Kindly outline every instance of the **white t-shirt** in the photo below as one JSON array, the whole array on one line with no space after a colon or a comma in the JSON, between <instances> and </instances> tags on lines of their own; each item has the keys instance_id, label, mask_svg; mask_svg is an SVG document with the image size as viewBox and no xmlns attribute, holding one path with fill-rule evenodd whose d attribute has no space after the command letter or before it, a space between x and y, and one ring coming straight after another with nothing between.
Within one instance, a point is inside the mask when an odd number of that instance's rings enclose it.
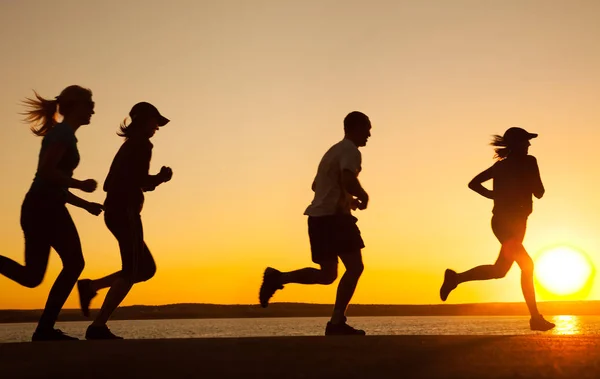
<instances>
[{"instance_id":1,"label":"white t-shirt","mask_svg":"<svg viewBox=\"0 0 600 379\"><path fill-rule=\"evenodd\" d=\"M304 213L305 215L317 217L331 215L338 213L351 213L351 206L352 196L344 190L342 182L342 171L349 170L357 175L361 170L361 154L358 148L353 142L348 139L343 140L332 146L325 154L320 162L315 180L315 195L313 200Z\"/></svg>"}]
</instances>

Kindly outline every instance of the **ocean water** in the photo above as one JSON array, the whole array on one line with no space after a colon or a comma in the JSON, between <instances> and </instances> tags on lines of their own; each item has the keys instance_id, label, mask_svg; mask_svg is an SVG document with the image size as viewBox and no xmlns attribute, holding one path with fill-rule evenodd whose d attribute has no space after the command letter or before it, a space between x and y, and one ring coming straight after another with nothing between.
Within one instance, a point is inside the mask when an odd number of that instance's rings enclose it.
<instances>
[{"instance_id":1,"label":"ocean water","mask_svg":"<svg viewBox=\"0 0 600 379\"><path fill-rule=\"evenodd\" d=\"M109 326L114 333L128 339L197 338L220 338L282 336L302 336L323 335L327 318L256 318L252 319L198 319L110 321ZM513 316L509 317L503 316L492 317L488 316L428 316L426 317L355 317L348 320L352 326L363 329L370 335L532 335L540 332L529 331L529 317ZM554 330L545 334L551 335L600 335L600 316L551 316L546 318L558 324ZM0 342L24 342L30 340L35 327L35 323L17 323L15 324L0 324ZM57 324L57 328L72 336L83 338L89 322L64 322Z\"/></svg>"}]
</instances>

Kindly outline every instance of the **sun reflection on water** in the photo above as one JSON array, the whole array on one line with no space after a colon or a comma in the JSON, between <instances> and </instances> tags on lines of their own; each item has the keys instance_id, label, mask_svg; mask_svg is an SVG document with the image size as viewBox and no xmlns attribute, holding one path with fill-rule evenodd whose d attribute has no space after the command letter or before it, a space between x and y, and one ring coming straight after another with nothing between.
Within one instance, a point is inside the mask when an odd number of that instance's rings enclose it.
<instances>
[{"instance_id":1,"label":"sun reflection on water","mask_svg":"<svg viewBox=\"0 0 600 379\"><path fill-rule=\"evenodd\" d=\"M552 320L557 326L552 330L552 334L561 335L572 335L581 333L581 324L579 316L567 315L562 315L558 316L554 316Z\"/></svg>"}]
</instances>

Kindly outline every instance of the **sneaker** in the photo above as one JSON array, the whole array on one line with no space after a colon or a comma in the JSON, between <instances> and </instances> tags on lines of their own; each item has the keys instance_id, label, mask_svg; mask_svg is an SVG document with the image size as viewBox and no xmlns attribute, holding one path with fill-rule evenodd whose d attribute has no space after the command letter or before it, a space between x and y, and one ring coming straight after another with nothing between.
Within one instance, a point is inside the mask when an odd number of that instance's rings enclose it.
<instances>
[{"instance_id":1,"label":"sneaker","mask_svg":"<svg viewBox=\"0 0 600 379\"><path fill-rule=\"evenodd\" d=\"M269 300L273 296L276 291L284 288L284 286L280 284L281 272L271 267L267 267L264 273L263 277L263 281L260 289L259 296L260 305L264 308L268 307Z\"/></svg>"},{"instance_id":2,"label":"sneaker","mask_svg":"<svg viewBox=\"0 0 600 379\"><path fill-rule=\"evenodd\" d=\"M91 285L91 280L87 279L82 279L77 282L77 284L79 295L80 305L82 312L85 317L89 317L90 313L89 312L89 307L92 299L96 296L97 292L92 290Z\"/></svg>"},{"instance_id":3,"label":"sneaker","mask_svg":"<svg viewBox=\"0 0 600 379\"><path fill-rule=\"evenodd\" d=\"M555 324L544 319L542 315L540 313L540 315L536 317L532 317L530 320L530 329L533 331L547 331L553 329L555 326Z\"/></svg>"},{"instance_id":4,"label":"sneaker","mask_svg":"<svg viewBox=\"0 0 600 379\"><path fill-rule=\"evenodd\" d=\"M440 297L442 301L446 301L447 298L451 291L456 288L458 284L457 274L454 270L447 269L445 272L443 284L440 289Z\"/></svg>"},{"instance_id":5,"label":"sneaker","mask_svg":"<svg viewBox=\"0 0 600 379\"><path fill-rule=\"evenodd\" d=\"M353 335L362 336L366 335L366 332L363 330L356 329L346 323L345 319L343 323L335 324L331 322L328 322L326 327L325 334L327 336Z\"/></svg>"},{"instance_id":6,"label":"sneaker","mask_svg":"<svg viewBox=\"0 0 600 379\"><path fill-rule=\"evenodd\" d=\"M57 329L45 329L39 330L39 329L34 332L32 337L32 341L36 342L41 341L61 341L74 340L78 340L78 338L69 336L65 334L61 330Z\"/></svg>"},{"instance_id":7,"label":"sneaker","mask_svg":"<svg viewBox=\"0 0 600 379\"><path fill-rule=\"evenodd\" d=\"M106 325L102 326L95 326L91 325L87 328L85 336L86 340L119 340L124 338L119 336L114 335Z\"/></svg>"}]
</instances>

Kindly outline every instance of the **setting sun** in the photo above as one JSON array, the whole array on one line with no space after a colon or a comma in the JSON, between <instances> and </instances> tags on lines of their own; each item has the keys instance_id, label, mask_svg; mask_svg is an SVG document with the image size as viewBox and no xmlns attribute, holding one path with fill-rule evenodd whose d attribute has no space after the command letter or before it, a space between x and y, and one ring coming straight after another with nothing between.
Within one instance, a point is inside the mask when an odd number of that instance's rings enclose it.
<instances>
[{"instance_id":1,"label":"setting sun","mask_svg":"<svg viewBox=\"0 0 600 379\"><path fill-rule=\"evenodd\" d=\"M556 295L562 296L572 294L582 290L589 280L593 270L590 262L584 254L572 248L561 246L545 251L536 261L536 276L540 284L548 291Z\"/></svg>"}]
</instances>

